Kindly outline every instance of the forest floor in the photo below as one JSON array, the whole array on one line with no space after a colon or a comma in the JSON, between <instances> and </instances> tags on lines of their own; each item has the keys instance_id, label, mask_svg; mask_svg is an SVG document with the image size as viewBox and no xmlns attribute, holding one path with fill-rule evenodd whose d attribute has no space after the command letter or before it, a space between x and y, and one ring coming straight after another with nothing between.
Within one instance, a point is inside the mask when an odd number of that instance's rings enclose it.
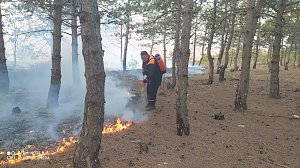
<instances>
[{"instance_id":1,"label":"forest floor","mask_svg":"<svg viewBox=\"0 0 300 168\"><path fill-rule=\"evenodd\" d=\"M233 111L234 106L235 94L240 72L229 72L225 74L227 81L220 83L216 80L219 76L215 75L215 82L211 85L203 85L208 78L208 74L193 75L189 77L188 99L189 119L191 135L187 136L176 136L176 91L160 88L156 110L144 113L148 116L148 120L134 125L122 132L103 136L102 140L100 158L103 167L108 168L124 167L163 168L181 168L185 167L192 168L241 168L245 167L258 168L300 168L300 119L292 119L291 115L300 115L300 70L292 68L288 71L280 70L280 85L281 99L272 99L268 97L270 74L266 68L251 70L250 85L248 100L248 112L237 112ZM41 160L25 161L17 165L8 167L35 168L71 168L74 146L64 152L53 156L48 160ZM133 83L132 92L140 92L142 86L139 80L127 81ZM221 112L225 115L225 120L215 120L212 115ZM143 99L139 99L136 104L142 111L145 103Z\"/></svg>"}]
</instances>

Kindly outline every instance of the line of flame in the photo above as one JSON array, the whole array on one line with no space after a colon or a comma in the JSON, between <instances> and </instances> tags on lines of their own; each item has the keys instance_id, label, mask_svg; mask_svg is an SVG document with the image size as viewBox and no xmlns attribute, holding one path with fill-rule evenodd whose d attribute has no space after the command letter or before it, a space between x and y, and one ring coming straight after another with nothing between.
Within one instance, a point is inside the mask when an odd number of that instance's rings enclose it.
<instances>
[{"instance_id":1,"label":"line of flame","mask_svg":"<svg viewBox=\"0 0 300 168\"><path fill-rule=\"evenodd\" d=\"M0 161L0 165L15 164L22 162L20 161L29 160L42 160L49 159L49 156L51 156L64 151L69 147L74 144L78 142L78 140L73 137L69 137L67 141L64 137L60 143L59 142L60 145L53 151L41 151L27 152L24 150L18 151L14 153L11 157L6 160L4 160ZM134 124L131 122L126 122L124 123L118 118L115 124L106 125L103 130L101 134L109 134L122 131ZM6 153L0 151L0 157ZM29 148L33 147L31 145L27 145L28 149Z\"/></svg>"}]
</instances>

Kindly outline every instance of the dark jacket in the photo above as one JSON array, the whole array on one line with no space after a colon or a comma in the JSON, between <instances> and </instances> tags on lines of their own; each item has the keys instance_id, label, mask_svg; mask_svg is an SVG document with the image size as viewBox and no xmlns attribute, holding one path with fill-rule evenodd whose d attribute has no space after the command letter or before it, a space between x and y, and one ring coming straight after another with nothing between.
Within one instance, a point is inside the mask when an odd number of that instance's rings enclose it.
<instances>
[{"instance_id":1,"label":"dark jacket","mask_svg":"<svg viewBox=\"0 0 300 168\"><path fill-rule=\"evenodd\" d=\"M148 85L154 85L159 86L161 84L162 78L162 74L157 63L152 55L150 55L148 62L143 62L142 68L143 74L144 75L148 76L147 77L146 79L148 80Z\"/></svg>"}]
</instances>

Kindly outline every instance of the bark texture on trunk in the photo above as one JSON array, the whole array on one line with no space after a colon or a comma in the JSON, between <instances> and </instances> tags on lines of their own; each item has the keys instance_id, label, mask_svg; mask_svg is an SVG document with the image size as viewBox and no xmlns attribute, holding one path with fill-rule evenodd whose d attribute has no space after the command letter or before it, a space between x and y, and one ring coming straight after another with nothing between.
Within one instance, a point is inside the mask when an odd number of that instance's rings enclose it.
<instances>
[{"instance_id":1,"label":"bark texture on trunk","mask_svg":"<svg viewBox=\"0 0 300 168\"><path fill-rule=\"evenodd\" d=\"M193 0L184 0L183 3L183 16L182 33L181 37L180 56L178 59L178 88L176 108L177 112L177 135L182 136L183 134L185 135L189 135L190 133L190 129L188 117L187 100L188 75L188 65L190 54L190 42L191 26L192 16L193 4Z\"/></svg>"},{"instance_id":2,"label":"bark texture on trunk","mask_svg":"<svg viewBox=\"0 0 300 168\"><path fill-rule=\"evenodd\" d=\"M256 34L257 39L256 40L255 55L253 66L253 67L251 68L256 69L258 59L259 53L260 38L260 18L258 21L258 26L257 27L259 31L257 31L257 36Z\"/></svg>"},{"instance_id":3,"label":"bark texture on trunk","mask_svg":"<svg viewBox=\"0 0 300 168\"><path fill-rule=\"evenodd\" d=\"M233 70L236 71L237 71L239 67L238 64L238 56L240 51L241 41L242 33L240 33L237 44L236 49L236 51L234 59L234 66Z\"/></svg>"},{"instance_id":4,"label":"bark texture on trunk","mask_svg":"<svg viewBox=\"0 0 300 168\"><path fill-rule=\"evenodd\" d=\"M228 67L229 57L229 52L231 47L232 41L234 34L234 30L236 25L235 24L236 16L235 12L236 14L236 3L238 2L234 1L231 3L233 3L232 6L233 4L232 11L233 9L232 15L230 29L228 40L225 52L225 61L224 65L225 69Z\"/></svg>"},{"instance_id":5,"label":"bark texture on trunk","mask_svg":"<svg viewBox=\"0 0 300 168\"><path fill-rule=\"evenodd\" d=\"M204 57L204 51L205 45L206 44L202 43L201 52L201 57L199 61L199 64L198 65L200 66Z\"/></svg>"},{"instance_id":6,"label":"bark texture on trunk","mask_svg":"<svg viewBox=\"0 0 300 168\"><path fill-rule=\"evenodd\" d=\"M290 55L293 48L293 42L289 48L288 52L286 54L284 64L284 69L287 70L288 70L288 66L290 61Z\"/></svg>"},{"instance_id":7,"label":"bark texture on trunk","mask_svg":"<svg viewBox=\"0 0 300 168\"><path fill-rule=\"evenodd\" d=\"M153 55L153 54L152 51L153 53L154 43L154 37L153 35L151 41L150 54Z\"/></svg>"},{"instance_id":8,"label":"bark texture on trunk","mask_svg":"<svg viewBox=\"0 0 300 168\"><path fill-rule=\"evenodd\" d=\"M293 62L293 68L296 68L296 64L297 52L297 45L296 46L295 44L294 55L293 59L294 57Z\"/></svg>"},{"instance_id":9,"label":"bark texture on trunk","mask_svg":"<svg viewBox=\"0 0 300 168\"><path fill-rule=\"evenodd\" d=\"M224 70L224 66L221 67L222 63L222 61L226 45L227 41L228 33L228 26L227 19L225 19L227 16L227 3L229 2L225 1L224 4L225 2L225 12L222 13L222 33L221 37L220 48L219 55L217 61L217 69L216 74L220 74L219 73L223 68ZM224 74L223 71L222 73Z\"/></svg>"},{"instance_id":10,"label":"bark texture on trunk","mask_svg":"<svg viewBox=\"0 0 300 168\"><path fill-rule=\"evenodd\" d=\"M204 56L205 42L202 42L201 53L201 57L199 61L199 66L200 66L204 57ZM204 37L208 36L207 35L207 24L205 27Z\"/></svg>"},{"instance_id":11,"label":"bark texture on trunk","mask_svg":"<svg viewBox=\"0 0 300 168\"><path fill-rule=\"evenodd\" d=\"M126 29L124 37L125 36L124 50L123 63L123 71L126 71L127 67L127 53L129 40L130 28L130 19L131 13L130 9L131 11L130 6L130 0L128 0L127 4L126 13L125 13L127 21L126 22Z\"/></svg>"},{"instance_id":12,"label":"bark texture on trunk","mask_svg":"<svg viewBox=\"0 0 300 168\"><path fill-rule=\"evenodd\" d=\"M271 61L271 65L270 69L271 71L270 84L270 88L269 97L274 98L280 98L279 85L279 69L280 53L282 37L283 17L285 6L286 1L284 0L279 0L278 3L278 10L276 18L275 29L275 39L273 45L273 52Z\"/></svg>"},{"instance_id":13,"label":"bark texture on trunk","mask_svg":"<svg viewBox=\"0 0 300 168\"><path fill-rule=\"evenodd\" d=\"M258 59L259 51L259 46L260 45L256 44L255 52L255 56L253 66L253 67L251 68L256 69Z\"/></svg>"},{"instance_id":14,"label":"bark texture on trunk","mask_svg":"<svg viewBox=\"0 0 300 168\"><path fill-rule=\"evenodd\" d=\"M249 86L250 70L250 66L252 47L257 23L261 8L263 4L264 0L258 0L258 2L256 6L255 5L255 0L248 0L247 12L246 19L246 23L244 29L243 51L242 56L242 62L241 73L238 86L236 91L235 106L234 110L237 111L243 111L247 110L247 101Z\"/></svg>"},{"instance_id":15,"label":"bark texture on trunk","mask_svg":"<svg viewBox=\"0 0 300 168\"><path fill-rule=\"evenodd\" d=\"M213 40L215 32L216 17L217 7L217 0L214 0L214 2L212 14L212 20L210 30L211 30L210 33L208 43L207 52L209 63L209 75L208 84L212 84L213 83L214 71L214 58L212 57L211 50L213 42Z\"/></svg>"},{"instance_id":16,"label":"bark texture on trunk","mask_svg":"<svg viewBox=\"0 0 300 168\"><path fill-rule=\"evenodd\" d=\"M100 166L99 153L102 136L103 125L104 119L104 105L105 101L104 96L105 78L105 74L103 60L103 54L100 30L100 18L98 10L97 1L95 0L82 0L81 7L81 11L79 16L82 29L82 39L83 49L82 49L84 60L85 65L86 91L84 111L84 115L81 133L80 134L80 140L76 148L74 158L73 160L74 168L99 168Z\"/></svg>"},{"instance_id":17,"label":"bark texture on trunk","mask_svg":"<svg viewBox=\"0 0 300 168\"><path fill-rule=\"evenodd\" d=\"M164 32L163 39L163 48L164 48L163 52L164 60L164 64L167 65L167 58L166 60L167 53L166 40L166 36L167 38L166 32Z\"/></svg>"},{"instance_id":18,"label":"bark texture on trunk","mask_svg":"<svg viewBox=\"0 0 300 168\"><path fill-rule=\"evenodd\" d=\"M196 52L196 48L197 44L196 46L197 40L197 29L198 25L197 27L197 21L196 21L194 29L194 35L193 50L193 57L192 64L194 67L195 64Z\"/></svg>"},{"instance_id":19,"label":"bark texture on trunk","mask_svg":"<svg viewBox=\"0 0 300 168\"><path fill-rule=\"evenodd\" d=\"M280 54L279 58L280 56L280 66L283 66L284 65L283 61L284 59L283 60L284 54L284 50L281 50ZM283 44L283 38L281 41L281 49L284 45ZM276 36L276 35L275 34L275 36Z\"/></svg>"},{"instance_id":20,"label":"bark texture on trunk","mask_svg":"<svg viewBox=\"0 0 300 168\"><path fill-rule=\"evenodd\" d=\"M176 65L179 55L178 57L180 50L180 34L181 16L181 8L182 0L178 0L177 2L176 0L176 5L177 9L176 14L176 20L175 31L176 31L175 35L175 39L173 52L172 63L172 82L168 88L174 88L176 85L177 78L176 77Z\"/></svg>"},{"instance_id":21,"label":"bark texture on trunk","mask_svg":"<svg viewBox=\"0 0 300 168\"><path fill-rule=\"evenodd\" d=\"M9 79L7 67L6 63L5 48L4 44L3 29L2 18L1 5L1 1L0 3L0 94L7 94L9 91L10 80Z\"/></svg>"},{"instance_id":22,"label":"bark texture on trunk","mask_svg":"<svg viewBox=\"0 0 300 168\"><path fill-rule=\"evenodd\" d=\"M78 15L77 6L77 0L72 0L72 4L71 13L72 11L71 17L71 21L72 39L72 69L73 81L73 85L81 85L80 75L79 71L78 54L78 34L77 27L78 29L77 20L77 13Z\"/></svg>"},{"instance_id":23,"label":"bark texture on trunk","mask_svg":"<svg viewBox=\"0 0 300 168\"><path fill-rule=\"evenodd\" d=\"M120 28L120 59L121 67L123 64L122 60L123 54L123 26L121 23Z\"/></svg>"},{"instance_id":24,"label":"bark texture on trunk","mask_svg":"<svg viewBox=\"0 0 300 168\"><path fill-rule=\"evenodd\" d=\"M297 66L299 69L300 65L300 52L298 55L298 61Z\"/></svg>"},{"instance_id":25,"label":"bark texture on trunk","mask_svg":"<svg viewBox=\"0 0 300 168\"><path fill-rule=\"evenodd\" d=\"M13 68L15 71L17 64L17 37L16 33L17 34L15 29L14 34L14 63Z\"/></svg>"},{"instance_id":26,"label":"bark texture on trunk","mask_svg":"<svg viewBox=\"0 0 300 168\"><path fill-rule=\"evenodd\" d=\"M272 44L270 43L268 48L268 52L267 61L269 71L270 73L271 62L270 61L272 56L272 52L273 48L272 49Z\"/></svg>"},{"instance_id":27,"label":"bark texture on trunk","mask_svg":"<svg viewBox=\"0 0 300 168\"><path fill-rule=\"evenodd\" d=\"M296 45L295 48L295 60L296 62L297 52L299 48L300 47ZM297 66L299 69L300 65L300 54L298 54L298 61Z\"/></svg>"},{"instance_id":28,"label":"bark texture on trunk","mask_svg":"<svg viewBox=\"0 0 300 168\"><path fill-rule=\"evenodd\" d=\"M52 59L51 80L50 86L48 94L47 104L47 108L54 108L59 106L58 101L61 84L61 41L62 33L61 35L62 15L62 5L63 1L61 0L55 0L53 6L54 4L53 21L54 25L53 36L53 44Z\"/></svg>"},{"instance_id":29,"label":"bark texture on trunk","mask_svg":"<svg viewBox=\"0 0 300 168\"><path fill-rule=\"evenodd\" d=\"M228 41L226 45L225 56L225 60L224 65L220 67L219 81L223 81L226 80L225 77L225 72L228 66L229 60L229 53L231 46L232 41L234 33L235 23L236 13L235 15L236 7L236 3L237 2L233 1L232 8L233 13L232 11L231 23L229 33Z\"/></svg>"},{"instance_id":30,"label":"bark texture on trunk","mask_svg":"<svg viewBox=\"0 0 300 168\"><path fill-rule=\"evenodd\" d=\"M163 51L164 63L167 68L167 61L166 57L167 53L165 52L167 52L166 43L166 32L164 32L163 39ZM165 87L165 79L163 74L162 84L164 90Z\"/></svg>"}]
</instances>

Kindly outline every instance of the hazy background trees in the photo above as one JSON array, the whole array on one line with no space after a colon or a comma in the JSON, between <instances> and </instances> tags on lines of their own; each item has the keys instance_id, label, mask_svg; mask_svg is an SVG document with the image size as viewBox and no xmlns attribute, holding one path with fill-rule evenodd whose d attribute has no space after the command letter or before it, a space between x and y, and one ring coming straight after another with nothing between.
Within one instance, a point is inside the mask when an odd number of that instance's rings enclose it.
<instances>
[{"instance_id":1,"label":"hazy background trees","mask_svg":"<svg viewBox=\"0 0 300 168\"><path fill-rule=\"evenodd\" d=\"M7 67L6 60L5 50L3 34L2 16L2 10L1 6L2 2L0 0L0 94L5 94L9 92L9 79Z\"/></svg>"},{"instance_id":2,"label":"hazy background trees","mask_svg":"<svg viewBox=\"0 0 300 168\"><path fill-rule=\"evenodd\" d=\"M18 61L23 60L25 48L21 41L33 44L26 49L31 51L28 55L37 55L33 60L43 55L48 55L48 61L52 61L49 93L47 103L48 107L59 107L60 84L65 80L61 73L61 62L65 36L71 36L68 44L71 52L66 57L71 58L73 83L80 83L80 71L79 60L83 55L85 63L84 67L87 84L87 91L85 103L85 113L81 138L84 142L76 149L82 152L87 145L92 152L92 156L84 152L77 155L75 161L77 165L86 164L79 157L86 157L95 158L99 148L92 149L90 144L100 145L101 133L103 126L104 102L103 93L105 76L103 58L113 58L123 71L128 70L128 55L131 45L139 61L140 47L152 53L159 52L163 55L166 62L172 59L172 81L167 87L178 93L177 112L177 121L178 135L189 135L187 95L188 81L188 66L201 64L208 69L208 84L213 84L215 71L219 73L219 81L226 82L226 71L230 70L234 71L241 70L235 98L235 111L244 111L248 110L247 101L251 68L266 67L266 73L270 73L270 79L269 98L280 98L280 85L279 74L281 70L289 70L292 59L294 68L300 67L299 50L299 32L300 28L299 17L299 1L293 0L281 0L277 1L265 0L215 0L211 1L195 0L154 0L100 1L75 1L49 0L45 1L35 0L33 1L18 1L1 3L0 46L0 93L9 94L9 81L8 74L19 66ZM109 30L116 40L116 50L111 51L103 49L100 32ZM13 63L11 67L7 66L7 55L13 55ZM47 41L43 43L37 42L33 43L29 36ZM100 130L95 136L97 141L93 138L92 131ZM37 22L33 25L29 19L34 17ZM78 14L82 14L80 24L78 20ZM49 51L44 53L44 46L48 47ZM77 51L83 46L83 54ZM85 42L81 43L77 39L81 38ZM86 6L89 2L94 6ZM93 117L99 119L89 121ZM6 46L11 49L6 51ZM189 50L193 45L193 51Z\"/></svg>"}]
</instances>

